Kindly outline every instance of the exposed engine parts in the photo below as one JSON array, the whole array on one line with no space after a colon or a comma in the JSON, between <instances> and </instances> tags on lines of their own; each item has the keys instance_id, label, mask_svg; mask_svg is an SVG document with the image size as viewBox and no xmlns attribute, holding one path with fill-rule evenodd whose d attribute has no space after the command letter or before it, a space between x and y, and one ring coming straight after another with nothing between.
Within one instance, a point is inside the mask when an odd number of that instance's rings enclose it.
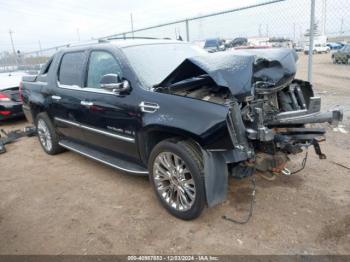
<instances>
[{"instance_id":1,"label":"exposed engine parts","mask_svg":"<svg viewBox=\"0 0 350 262\"><path fill-rule=\"evenodd\" d=\"M319 142L324 140L325 128L305 127L305 124L327 122L333 124L342 120L342 110L336 110L320 113L320 98L315 97L310 83L292 78L288 78L278 85L262 81L256 81L253 96L246 96L240 99L232 96L227 88L218 86L205 75L180 82L162 91L215 103L226 105L230 107L227 119L227 124L230 137L235 148L245 154L249 159L253 159L256 170L265 172L289 174L290 173L285 167L288 160L288 154L296 154L302 152L305 147L314 146L316 154L322 159L326 157L320 150ZM238 168L242 172L242 165L236 166L233 173L237 174ZM242 173L247 174L247 169Z\"/></svg>"}]
</instances>

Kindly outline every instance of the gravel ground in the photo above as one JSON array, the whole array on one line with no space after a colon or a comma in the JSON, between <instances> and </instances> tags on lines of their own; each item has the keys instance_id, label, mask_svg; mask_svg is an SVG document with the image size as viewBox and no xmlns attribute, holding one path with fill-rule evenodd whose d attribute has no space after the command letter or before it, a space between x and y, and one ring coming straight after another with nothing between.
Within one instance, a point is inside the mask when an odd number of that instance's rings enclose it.
<instances>
[{"instance_id":1,"label":"gravel ground","mask_svg":"<svg viewBox=\"0 0 350 262\"><path fill-rule=\"evenodd\" d=\"M66 152L56 156L50 156L44 153L36 138L24 138L17 142L7 146L7 153L0 156L0 254L218 254L350 254L350 170L344 167L350 167L350 135L341 131L350 131L350 65L333 65L328 55L315 55L314 80L317 93L322 97L325 108L340 105L346 110L342 130L328 129L327 142L320 145L329 158L320 161L311 149L307 166L301 173L287 177L278 177L273 183L257 177L257 193L253 216L247 225L239 225L223 220L222 215L244 218L248 210L250 198L250 180L231 180L228 200L224 203L204 211L201 217L194 221L186 222L177 219L168 214L159 204L146 178L122 174L110 168L71 152ZM6 122L1 128L8 130L24 127L27 123L23 120ZM300 54L299 77L306 78L306 56ZM297 169L303 156L293 157L294 162L289 163L290 169Z\"/></svg>"}]
</instances>

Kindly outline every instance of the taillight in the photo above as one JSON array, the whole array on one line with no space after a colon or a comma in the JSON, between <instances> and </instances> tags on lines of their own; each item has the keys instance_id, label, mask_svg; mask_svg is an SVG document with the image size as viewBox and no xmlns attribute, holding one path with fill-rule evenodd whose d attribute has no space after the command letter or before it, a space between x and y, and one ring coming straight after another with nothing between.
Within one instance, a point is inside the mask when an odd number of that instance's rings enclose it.
<instances>
[{"instance_id":1,"label":"taillight","mask_svg":"<svg viewBox=\"0 0 350 262\"><path fill-rule=\"evenodd\" d=\"M23 102L22 89L23 84L22 81L19 83L19 96L21 101Z\"/></svg>"},{"instance_id":2,"label":"taillight","mask_svg":"<svg viewBox=\"0 0 350 262\"><path fill-rule=\"evenodd\" d=\"M7 116L11 114L11 111L0 111L0 115L2 115Z\"/></svg>"},{"instance_id":3,"label":"taillight","mask_svg":"<svg viewBox=\"0 0 350 262\"><path fill-rule=\"evenodd\" d=\"M5 94L0 92L0 102L6 102L11 101L9 97Z\"/></svg>"}]
</instances>

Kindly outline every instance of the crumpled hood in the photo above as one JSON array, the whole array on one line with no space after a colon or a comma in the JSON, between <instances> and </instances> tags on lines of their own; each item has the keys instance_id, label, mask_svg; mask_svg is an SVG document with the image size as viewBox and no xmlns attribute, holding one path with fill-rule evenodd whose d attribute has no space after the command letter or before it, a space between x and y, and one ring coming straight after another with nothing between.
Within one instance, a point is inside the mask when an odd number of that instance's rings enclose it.
<instances>
[{"instance_id":1,"label":"crumpled hood","mask_svg":"<svg viewBox=\"0 0 350 262\"><path fill-rule=\"evenodd\" d=\"M296 63L298 59L298 56L294 49L280 48L276 49L260 49L242 50L238 50L234 52L236 53L251 55L255 56L254 72L253 76L255 80L261 80L276 83L284 77L289 76L294 76L296 72Z\"/></svg>"},{"instance_id":2,"label":"crumpled hood","mask_svg":"<svg viewBox=\"0 0 350 262\"><path fill-rule=\"evenodd\" d=\"M162 87L166 87L174 83L193 77L205 74L208 74L218 86L228 87L233 95L247 94L252 92L252 86L253 82L258 80L276 83L286 76L291 76L296 74L296 62L298 58L294 50L290 49L265 49L261 50L255 49L251 50L238 50L213 53L209 53L202 56L197 56L186 59L157 86Z\"/></svg>"}]
</instances>

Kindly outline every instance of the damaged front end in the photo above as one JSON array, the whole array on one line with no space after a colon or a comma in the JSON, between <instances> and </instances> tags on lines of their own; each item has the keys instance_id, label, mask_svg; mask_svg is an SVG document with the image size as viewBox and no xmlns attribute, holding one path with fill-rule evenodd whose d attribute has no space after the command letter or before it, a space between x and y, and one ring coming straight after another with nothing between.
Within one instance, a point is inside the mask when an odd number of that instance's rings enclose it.
<instances>
[{"instance_id":1,"label":"damaged front end","mask_svg":"<svg viewBox=\"0 0 350 262\"><path fill-rule=\"evenodd\" d=\"M309 124L322 123L336 124L342 120L343 114L339 108L326 112L321 112L321 98L314 96L312 85L308 82L295 79L297 55L293 50L283 49L273 49L271 50L254 50L215 54L187 59L170 75L159 86L165 87L157 91L184 96L224 105L228 107L228 113L226 119L227 127L234 149L225 151L203 150L206 189L208 205L211 206L224 200L226 196L228 174L241 179L252 174L257 170L272 175L281 173L287 175L292 174L286 167L288 155L302 152L304 148L314 146L316 154L322 159L326 157L321 151L319 142L324 141L325 128L312 128Z\"/></svg>"},{"instance_id":2,"label":"damaged front end","mask_svg":"<svg viewBox=\"0 0 350 262\"><path fill-rule=\"evenodd\" d=\"M312 87L309 83L299 80L293 80L287 85L281 88L278 91L258 88L255 89L254 101L245 102L241 110L241 115L245 124L246 134L255 151L255 159L254 168L260 171L275 174L281 173L290 174L289 170L285 168L286 162L289 160L287 155L301 153L305 147L314 146L316 154L322 159L327 158L320 150L319 142L324 141L325 128L311 128L309 124L322 123L336 124L342 120L343 115L341 110L337 109L326 112L320 112L321 101L319 97L314 97Z\"/></svg>"}]
</instances>

